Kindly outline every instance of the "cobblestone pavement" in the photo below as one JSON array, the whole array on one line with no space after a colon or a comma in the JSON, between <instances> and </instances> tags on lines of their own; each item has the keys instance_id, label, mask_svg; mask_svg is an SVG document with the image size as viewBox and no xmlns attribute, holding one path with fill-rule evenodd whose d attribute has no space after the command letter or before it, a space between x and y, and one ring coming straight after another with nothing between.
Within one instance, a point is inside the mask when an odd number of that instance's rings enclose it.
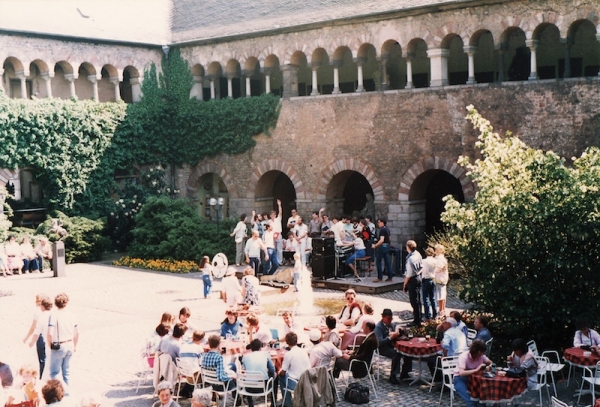
<instances>
[{"instance_id":1,"label":"cobblestone pavement","mask_svg":"<svg viewBox=\"0 0 600 407\"><path fill-rule=\"evenodd\" d=\"M52 278L47 274L34 274L0 279L0 324L2 331L0 338L0 360L10 365L15 373L25 362L37 366L36 350L25 345L22 341L31 323L36 293L43 292L52 297L61 292L66 292L70 298L68 306L79 316L80 343L71 364L71 388L67 406L75 406L84 394L100 398L102 406L135 407L149 407L158 399L153 397L149 378L136 393L136 386L143 366L140 353L143 342L157 324L163 311L175 312L186 305L192 310L191 323L207 331L218 329L224 316L225 304L217 298L203 299L201 293L202 287L199 274L177 275L112 267L100 264L77 264L67 266L67 278ZM381 368L381 379L377 382L379 397L376 401L372 395L369 406L432 406L438 403L440 387L434 387L432 392L425 386L392 385L388 382L390 362L382 357ZM364 299L369 298L378 313L385 307L398 311L411 309L406 294L400 291L372 296L360 295ZM262 302L289 300L296 294L291 293L268 295L265 291ZM575 388L572 380L571 389L559 383L559 394L569 401ZM332 290L316 290L314 297L340 297L342 293ZM522 399L521 405L534 405L537 394L530 394ZM449 298L449 308L463 308L459 300ZM449 405L449 396L446 388L441 405ZM188 400L181 400L181 406L186 407L190 404ZM456 400L453 405L464 406L463 400ZM341 401L338 405L347 407L351 404ZM417 366L416 362L412 373L416 374ZM49 375L46 368L44 379Z\"/></svg>"}]
</instances>

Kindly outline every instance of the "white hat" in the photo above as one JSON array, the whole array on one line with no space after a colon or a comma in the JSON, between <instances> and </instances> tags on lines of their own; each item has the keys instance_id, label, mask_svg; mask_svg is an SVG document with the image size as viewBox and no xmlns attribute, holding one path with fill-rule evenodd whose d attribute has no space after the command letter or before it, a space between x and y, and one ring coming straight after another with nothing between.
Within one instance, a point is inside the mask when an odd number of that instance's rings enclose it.
<instances>
[{"instance_id":1,"label":"white hat","mask_svg":"<svg viewBox=\"0 0 600 407\"><path fill-rule=\"evenodd\" d=\"M234 275L238 272L237 271L233 266L229 266L226 272L225 276L229 276Z\"/></svg>"},{"instance_id":2,"label":"white hat","mask_svg":"<svg viewBox=\"0 0 600 407\"><path fill-rule=\"evenodd\" d=\"M321 331L319 329L315 328L312 328L309 333L309 337L310 341L316 342L320 340L322 335Z\"/></svg>"}]
</instances>

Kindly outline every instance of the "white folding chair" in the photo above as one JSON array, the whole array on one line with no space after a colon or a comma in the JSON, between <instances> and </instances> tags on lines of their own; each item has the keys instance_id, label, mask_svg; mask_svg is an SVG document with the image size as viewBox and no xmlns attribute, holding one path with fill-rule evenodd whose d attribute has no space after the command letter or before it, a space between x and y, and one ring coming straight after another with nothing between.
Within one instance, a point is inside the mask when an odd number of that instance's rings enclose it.
<instances>
[{"instance_id":1,"label":"white folding chair","mask_svg":"<svg viewBox=\"0 0 600 407\"><path fill-rule=\"evenodd\" d=\"M540 406L543 406L542 392L542 388L546 388L548 399L550 399L550 394L548 389L547 378L547 370L549 363L548 358L540 356L536 356L537 370L537 379L538 383L536 385L532 390L536 390L539 392L540 402Z\"/></svg>"},{"instance_id":2,"label":"white folding chair","mask_svg":"<svg viewBox=\"0 0 600 407\"><path fill-rule=\"evenodd\" d=\"M268 404L268 395L272 394L272 400L275 400L274 388L273 383L273 378L269 378L266 381L262 372L243 371L237 374L237 391L234 402L234 407L237 403L238 396L260 397L264 397L266 407Z\"/></svg>"},{"instance_id":3,"label":"white folding chair","mask_svg":"<svg viewBox=\"0 0 600 407\"><path fill-rule=\"evenodd\" d=\"M146 383L148 374L152 372L154 364L156 360L155 358L155 354L151 354L145 350L142 354L143 371L138 380L136 389L136 393L138 393L141 382Z\"/></svg>"},{"instance_id":4,"label":"white folding chair","mask_svg":"<svg viewBox=\"0 0 600 407\"><path fill-rule=\"evenodd\" d=\"M477 331L474 329L468 329L467 338L467 344L470 346L477 334Z\"/></svg>"},{"instance_id":5,"label":"white folding chair","mask_svg":"<svg viewBox=\"0 0 600 407\"><path fill-rule=\"evenodd\" d=\"M286 384L285 389L283 393L283 404L285 404L286 398L288 393L290 393L290 397L293 395L295 387L297 386L298 382L297 380L292 378L288 376L286 379ZM290 383L295 383L294 389L290 389Z\"/></svg>"},{"instance_id":6,"label":"white folding chair","mask_svg":"<svg viewBox=\"0 0 600 407\"><path fill-rule=\"evenodd\" d=\"M338 401L341 401L341 397L337 387L336 382L333 371L334 371L335 365L336 357L332 357L329 362L328 365L328 372L329 376L332 386L335 390Z\"/></svg>"},{"instance_id":7,"label":"white folding chair","mask_svg":"<svg viewBox=\"0 0 600 407\"><path fill-rule=\"evenodd\" d=\"M595 386L600 384L600 362L598 362L594 369L588 367L584 367L583 370L582 382L577 403L579 405L580 398L583 391L583 387L586 382L590 385L590 390L592 397L592 404L595 404L596 397L595 396Z\"/></svg>"},{"instance_id":8,"label":"white folding chair","mask_svg":"<svg viewBox=\"0 0 600 407\"><path fill-rule=\"evenodd\" d=\"M554 394L556 397L557 395L556 387L555 383L554 374L555 373L560 371L564 381L564 376L563 369L566 365L560 363L560 357L557 351L550 350L542 352L542 356L547 357L549 361L547 368L548 372L549 372L551 377Z\"/></svg>"},{"instance_id":9,"label":"white folding chair","mask_svg":"<svg viewBox=\"0 0 600 407\"><path fill-rule=\"evenodd\" d=\"M197 388L200 383L200 379L201 375L199 365L197 365L198 370L195 370L195 366L192 366L188 363L182 362L180 358L176 358L176 363L179 370L179 376L178 381L185 382Z\"/></svg>"},{"instance_id":10,"label":"white folding chair","mask_svg":"<svg viewBox=\"0 0 600 407\"><path fill-rule=\"evenodd\" d=\"M435 367L430 384L430 387L429 392L431 392L432 388L435 383L435 378L437 374L438 368L439 367L441 366L441 362L442 356L437 356L436 359Z\"/></svg>"},{"instance_id":11,"label":"white folding chair","mask_svg":"<svg viewBox=\"0 0 600 407\"><path fill-rule=\"evenodd\" d=\"M552 396L551 399L552 407L571 407L567 405L567 403L561 401L554 396Z\"/></svg>"},{"instance_id":12,"label":"white folding chair","mask_svg":"<svg viewBox=\"0 0 600 407\"><path fill-rule=\"evenodd\" d=\"M450 407L452 407L453 403L454 393L454 372L457 366L458 362L458 356L453 356L449 357L442 357L441 360L442 371L443 377L443 381L439 400L438 405L441 405L442 396L443 396L444 387L449 388L450 392Z\"/></svg>"},{"instance_id":13,"label":"white folding chair","mask_svg":"<svg viewBox=\"0 0 600 407\"><path fill-rule=\"evenodd\" d=\"M486 351L485 353L487 357L490 357L491 353L492 346L493 342L493 338L490 338L489 340L485 342L486 346Z\"/></svg>"},{"instance_id":14,"label":"white folding chair","mask_svg":"<svg viewBox=\"0 0 600 407\"><path fill-rule=\"evenodd\" d=\"M201 368L201 374L203 387L207 387L208 384L212 387L212 391L217 397L217 406L218 404L218 398L221 397L223 398L223 406L226 406L228 394L233 393L236 389L235 385L230 386L233 380L231 379L225 382L218 380L217 374L216 370L211 369ZM215 387L222 388L222 390L216 390Z\"/></svg>"},{"instance_id":15,"label":"white folding chair","mask_svg":"<svg viewBox=\"0 0 600 407\"><path fill-rule=\"evenodd\" d=\"M354 350L358 349L366 337L366 335L361 333L358 334L357 333L353 339L353 344L348 346L348 350Z\"/></svg>"},{"instance_id":16,"label":"white folding chair","mask_svg":"<svg viewBox=\"0 0 600 407\"><path fill-rule=\"evenodd\" d=\"M534 355L535 356L539 356L539 355L536 342L533 340L529 340L531 341L527 342L527 347L528 345L529 350L531 350Z\"/></svg>"},{"instance_id":17,"label":"white folding chair","mask_svg":"<svg viewBox=\"0 0 600 407\"><path fill-rule=\"evenodd\" d=\"M374 357L372 357L370 364L365 361L356 359L351 359L348 371L342 371L344 374L344 379L346 389L349 383L349 378L352 373L352 369L353 365L359 364L363 364L367 372L367 376L366 376L369 380L376 400L378 398L376 388L376 383L373 377L372 370Z\"/></svg>"}]
</instances>

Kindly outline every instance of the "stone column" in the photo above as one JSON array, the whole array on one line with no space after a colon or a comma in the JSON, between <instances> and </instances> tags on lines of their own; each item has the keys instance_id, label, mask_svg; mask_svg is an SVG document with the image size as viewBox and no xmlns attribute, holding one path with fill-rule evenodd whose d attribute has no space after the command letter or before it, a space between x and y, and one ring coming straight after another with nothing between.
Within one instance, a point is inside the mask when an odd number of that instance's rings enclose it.
<instances>
[{"instance_id":1,"label":"stone column","mask_svg":"<svg viewBox=\"0 0 600 407\"><path fill-rule=\"evenodd\" d=\"M536 51L539 44L539 40L526 40L526 46L530 49L531 53L531 60L530 75L528 79L530 81L537 80L539 79L537 71L537 55Z\"/></svg>"},{"instance_id":2,"label":"stone column","mask_svg":"<svg viewBox=\"0 0 600 407\"><path fill-rule=\"evenodd\" d=\"M70 82L69 83L70 95L71 98L76 98L76 94L74 81L76 78L74 74L65 74L64 76L66 81Z\"/></svg>"},{"instance_id":3,"label":"stone column","mask_svg":"<svg viewBox=\"0 0 600 407\"><path fill-rule=\"evenodd\" d=\"M427 51L427 55L430 59L430 87L447 86L448 84L448 67L447 60L450 53L448 49L439 48L437 49L431 49Z\"/></svg>"},{"instance_id":4,"label":"stone column","mask_svg":"<svg viewBox=\"0 0 600 407\"><path fill-rule=\"evenodd\" d=\"M405 57L406 61L407 75L407 82L405 88L408 89L412 89L414 86L413 82L412 61L415 56L415 53L409 52L408 52Z\"/></svg>"},{"instance_id":5,"label":"stone column","mask_svg":"<svg viewBox=\"0 0 600 407\"><path fill-rule=\"evenodd\" d=\"M596 39L599 43L600 41L600 34L599 32L596 36ZM598 76L600 76L600 70L599 68Z\"/></svg>"},{"instance_id":6,"label":"stone column","mask_svg":"<svg viewBox=\"0 0 600 407\"><path fill-rule=\"evenodd\" d=\"M190 91L190 97L202 101L203 99L203 83L204 77L199 75L195 75L192 77L193 81L193 85Z\"/></svg>"},{"instance_id":7,"label":"stone column","mask_svg":"<svg viewBox=\"0 0 600 407\"><path fill-rule=\"evenodd\" d=\"M572 73L571 74L570 53L570 49L572 44L572 40L569 38L562 38L561 37L560 42L565 45L565 55L564 59L565 59L564 67L563 78L567 78L571 77Z\"/></svg>"},{"instance_id":8,"label":"stone column","mask_svg":"<svg viewBox=\"0 0 600 407\"><path fill-rule=\"evenodd\" d=\"M477 47L473 46L466 46L462 48L467 55L468 57L468 78L466 83L469 84L475 84L477 83L475 78L474 65L474 55L477 50Z\"/></svg>"},{"instance_id":9,"label":"stone column","mask_svg":"<svg viewBox=\"0 0 600 407\"><path fill-rule=\"evenodd\" d=\"M312 90L310 95L312 96L316 96L320 94L318 90L318 70L321 66L320 62L312 62L311 64L312 76Z\"/></svg>"},{"instance_id":10,"label":"stone column","mask_svg":"<svg viewBox=\"0 0 600 407\"><path fill-rule=\"evenodd\" d=\"M364 86L363 70L363 66L366 61L366 58L362 57L358 57L353 59L353 61L357 66L357 87L355 92L359 93L365 91Z\"/></svg>"},{"instance_id":11,"label":"stone column","mask_svg":"<svg viewBox=\"0 0 600 407\"><path fill-rule=\"evenodd\" d=\"M119 84L120 82L118 77L110 77L109 80L112 85L113 83L114 89L115 102L117 102L121 100Z\"/></svg>"},{"instance_id":12,"label":"stone column","mask_svg":"<svg viewBox=\"0 0 600 407\"><path fill-rule=\"evenodd\" d=\"M45 82L46 91L47 95L47 98L52 98L51 78L48 72L45 73L41 73L40 75Z\"/></svg>"},{"instance_id":13,"label":"stone column","mask_svg":"<svg viewBox=\"0 0 600 407\"><path fill-rule=\"evenodd\" d=\"M283 75L283 93L282 97L287 98L291 97L295 97L299 95L298 88L298 76L297 74L298 70L298 66L290 64L288 64L281 67Z\"/></svg>"},{"instance_id":14,"label":"stone column","mask_svg":"<svg viewBox=\"0 0 600 407\"><path fill-rule=\"evenodd\" d=\"M93 88L93 100L97 102L99 101L98 87L96 75L89 75L87 77L90 82L92 82Z\"/></svg>"},{"instance_id":15,"label":"stone column","mask_svg":"<svg viewBox=\"0 0 600 407\"><path fill-rule=\"evenodd\" d=\"M389 60L389 54L382 54L378 59L379 65L380 63L381 75L381 90L384 91L388 89L389 89L388 77L387 70L387 63Z\"/></svg>"},{"instance_id":16,"label":"stone column","mask_svg":"<svg viewBox=\"0 0 600 407\"><path fill-rule=\"evenodd\" d=\"M210 77L209 75L210 91L210 96L211 100L212 100L216 99L215 88L215 83L214 85L215 79L215 77L211 75Z\"/></svg>"},{"instance_id":17,"label":"stone column","mask_svg":"<svg viewBox=\"0 0 600 407\"><path fill-rule=\"evenodd\" d=\"M502 44L497 48L498 54L498 82L500 83L505 81L504 57L505 46Z\"/></svg>"},{"instance_id":18,"label":"stone column","mask_svg":"<svg viewBox=\"0 0 600 407\"><path fill-rule=\"evenodd\" d=\"M262 69L265 77L265 94L270 94L271 92L271 86L270 77L272 72L272 68L268 68L266 67Z\"/></svg>"},{"instance_id":19,"label":"stone column","mask_svg":"<svg viewBox=\"0 0 600 407\"><path fill-rule=\"evenodd\" d=\"M130 78L130 82L132 94L132 102L136 103L140 101L142 96L141 85L140 78L138 77L134 77L136 78Z\"/></svg>"},{"instance_id":20,"label":"stone column","mask_svg":"<svg viewBox=\"0 0 600 407\"><path fill-rule=\"evenodd\" d=\"M227 84L228 98L231 99L233 98L233 92L232 83L232 79L236 76L233 74L229 74L228 72L227 77Z\"/></svg>"},{"instance_id":21,"label":"stone column","mask_svg":"<svg viewBox=\"0 0 600 407\"><path fill-rule=\"evenodd\" d=\"M330 62L333 67L334 79L334 87L332 93L333 94L340 94L341 92L339 88L339 68L342 64L342 60L334 60Z\"/></svg>"},{"instance_id":22,"label":"stone column","mask_svg":"<svg viewBox=\"0 0 600 407\"><path fill-rule=\"evenodd\" d=\"M21 98L26 99L27 99L26 77L23 71L17 71L19 72L15 72L15 76L20 80Z\"/></svg>"},{"instance_id":23,"label":"stone column","mask_svg":"<svg viewBox=\"0 0 600 407\"><path fill-rule=\"evenodd\" d=\"M252 71L246 70L242 70L242 74L245 78L245 93L247 98L251 97L251 81Z\"/></svg>"}]
</instances>

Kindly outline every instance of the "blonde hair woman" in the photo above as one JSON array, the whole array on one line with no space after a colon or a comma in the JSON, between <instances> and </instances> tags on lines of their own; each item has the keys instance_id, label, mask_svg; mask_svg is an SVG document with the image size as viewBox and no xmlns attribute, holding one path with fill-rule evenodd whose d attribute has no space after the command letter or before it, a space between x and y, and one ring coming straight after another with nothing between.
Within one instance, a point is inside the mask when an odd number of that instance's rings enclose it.
<instances>
[{"instance_id":1,"label":"blonde hair woman","mask_svg":"<svg viewBox=\"0 0 600 407\"><path fill-rule=\"evenodd\" d=\"M445 308L447 292L446 286L447 286L449 280L448 263L445 254L445 247L438 243L435 247L435 259L437 264L435 270L435 281L436 285L435 290L435 296L438 303L438 316L445 316Z\"/></svg>"},{"instance_id":2,"label":"blonde hair woman","mask_svg":"<svg viewBox=\"0 0 600 407\"><path fill-rule=\"evenodd\" d=\"M256 306L260 305L259 287L260 283L258 279L255 275L255 271L252 267L248 266L244 271L242 279L241 278L242 293L244 300L243 302L248 305L252 305Z\"/></svg>"}]
</instances>

